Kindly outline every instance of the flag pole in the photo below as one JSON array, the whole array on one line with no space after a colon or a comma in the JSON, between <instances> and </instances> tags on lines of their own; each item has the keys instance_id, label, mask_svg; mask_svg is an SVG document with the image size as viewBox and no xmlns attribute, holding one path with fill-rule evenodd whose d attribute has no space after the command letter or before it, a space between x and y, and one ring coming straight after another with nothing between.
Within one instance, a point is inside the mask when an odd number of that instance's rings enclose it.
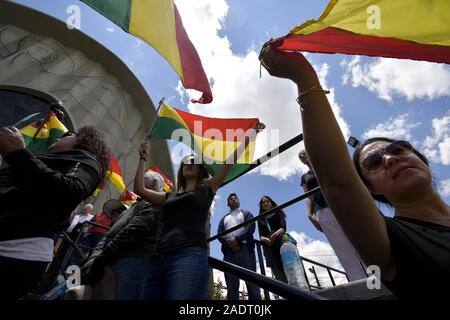
<instances>
[{"instance_id":1,"label":"flag pole","mask_svg":"<svg viewBox=\"0 0 450 320\"><path fill-rule=\"evenodd\" d=\"M57 102L50 102L48 105L49 108L48 109L46 117L40 124L35 133L33 137L32 136L32 140L33 142L36 138L38 134L44 125L46 123L49 121L51 112L54 111L51 109L55 106L61 106L61 103L63 103L59 101ZM19 123L24 120L23 118Z\"/></svg>"},{"instance_id":2,"label":"flag pole","mask_svg":"<svg viewBox=\"0 0 450 320\"><path fill-rule=\"evenodd\" d=\"M303 135L301 132L300 134L289 140L278 147L267 153L263 156L253 162L247 169L237 176L230 180L222 184L221 187L222 187L233 181L238 178L252 170L258 167L262 164L275 157L303 140Z\"/></svg>"},{"instance_id":3,"label":"flag pole","mask_svg":"<svg viewBox=\"0 0 450 320\"><path fill-rule=\"evenodd\" d=\"M165 100L164 96L159 102L159 103L158 107L156 111L156 115L153 121L151 128L149 132L146 136L144 143L149 139L155 126L159 116L159 112L164 102L164 98Z\"/></svg>"},{"instance_id":4,"label":"flag pole","mask_svg":"<svg viewBox=\"0 0 450 320\"><path fill-rule=\"evenodd\" d=\"M33 143L36 138L38 134L43 127L48 121L50 117L51 109L52 108L50 108L45 118L43 119L42 120L32 138Z\"/></svg>"}]
</instances>

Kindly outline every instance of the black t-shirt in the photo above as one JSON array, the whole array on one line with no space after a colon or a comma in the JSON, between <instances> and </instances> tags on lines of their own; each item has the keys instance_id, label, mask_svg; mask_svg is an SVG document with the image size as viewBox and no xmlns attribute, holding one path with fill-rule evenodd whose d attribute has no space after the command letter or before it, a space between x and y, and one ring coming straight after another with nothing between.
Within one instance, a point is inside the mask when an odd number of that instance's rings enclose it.
<instances>
[{"instance_id":1,"label":"black t-shirt","mask_svg":"<svg viewBox=\"0 0 450 320\"><path fill-rule=\"evenodd\" d=\"M311 190L319 186L318 182L313 172L311 170L301 176L301 184L302 188L305 184L307 186L308 190ZM320 192L313 195L313 213L320 209L328 207L328 206L322 193Z\"/></svg>"},{"instance_id":2,"label":"black t-shirt","mask_svg":"<svg viewBox=\"0 0 450 320\"><path fill-rule=\"evenodd\" d=\"M392 282L383 282L397 297L407 299L450 299L450 227L414 219L399 217L391 218L385 217L392 253L396 267L397 273L396 277Z\"/></svg>"},{"instance_id":3,"label":"black t-shirt","mask_svg":"<svg viewBox=\"0 0 450 320\"><path fill-rule=\"evenodd\" d=\"M190 246L199 246L206 249L206 232L205 230L208 213L214 197L214 194L211 189L200 186L193 191L181 193L167 193L167 199L162 209L161 226L161 232L158 244L158 253L166 252L175 249Z\"/></svg>"}]
</instances>

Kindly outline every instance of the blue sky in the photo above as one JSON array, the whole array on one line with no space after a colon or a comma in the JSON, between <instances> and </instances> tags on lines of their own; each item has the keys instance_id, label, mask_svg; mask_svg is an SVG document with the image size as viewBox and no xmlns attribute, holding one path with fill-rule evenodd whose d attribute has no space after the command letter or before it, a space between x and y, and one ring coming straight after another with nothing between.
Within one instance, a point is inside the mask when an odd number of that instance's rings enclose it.
<instances>
[{"instance_id":1,"label":"blue sky","mask_svg":"<svg viewBox=\"0 0 450 320\"><path fill-rule=\"evenodd\" d=\"M66 10L72 3L81 7L81 30L109 48L125 62L141 81L155 104L163 97L175 107L208 116L223 117L258 117L268 128L258 137L257 156L261 155L301 132L301 127L295 89L290 82L270 77L264 70L260 79L257 56L262 43L269 39L285 35L292 28L307 20L319 17L328 1L286 0L281 1L259 0L178 0L176 2L186 29L203 62L206 73L211 80L214 99L211 105L191 105L189 97L199 97L199 92L186 92L181 88L178 77L166 61L156 54L151 47L123 31L79 1L16 0L65 21L69 15ZM450 68L441 64L340 55L307 54L322 79L323 86L333 90L329 98L345 135L359 137L381 135L409 139L430 158L437 185L448 204L450 200ZM219 219L227 212L226 197L232 191L240 196L242 207L258 214L257 205L262 195L267 194L280 204L302 193L300 186L300 175L304 170L296 156L301 146L296 147L258 171L240 178L219 191L212 221L213 234L217 229ZM305 204L301 202L286 209L288 230L295 233L305 256L336 266L335 260L323 234L315 230L307 218ZM211 245L212 255L221 258L218 241Z\"/></svg>"}]
</instances>

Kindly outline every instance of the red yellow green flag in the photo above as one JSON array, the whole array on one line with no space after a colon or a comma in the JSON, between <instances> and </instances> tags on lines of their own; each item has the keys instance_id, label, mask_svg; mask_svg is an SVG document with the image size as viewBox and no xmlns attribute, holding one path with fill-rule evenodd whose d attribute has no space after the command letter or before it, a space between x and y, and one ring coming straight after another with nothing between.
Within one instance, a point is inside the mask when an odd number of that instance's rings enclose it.
<instances>
[{"instance_id":1,"label":"red yellow green flag","mask_svg":"<svg viewBox=\"0 0 450 320\"><path fill-rule=\"evenodd\" d=\"M131 191L126 190L120 197L119 200L120 201L124 204L130 206L132 206L139 198L139 196L138 195Z\"/></svg>"},{"instance_id":2,"label":"red yellow green flag","mask_svg":"<svg viewBox=\"0 0 450 320\"><path fill-rule=\"evenodd\" d=\"M309 20L290 31L288 35L276 40L281 40L280 50L295 50L313 52L355 54L429 61L433 62L450 63L450 0L377 0L331 0L322 15L316 20Z\"/></svg>"},{"instance_id":3,"label":"red yellow green flag","mask_svg":"<svg viewBox=\"0 0 450 320\"><path fill-rule=\"evenodd\" d=\"M100 192L104 189L105 185L104 180L101 180L101 181L92 195L95 197L97 197Z\"/></svg>"},{"instance_id":4,"label":"red yellow green flag","mask_svg":"<svg viewBox=\"0 0 450 320\"><path fill-rule=\"evenodd\" d=\"M173 189L173 184L165 175L157 166L151 166L147 171L147 172L151 171L159 173L162 177L164 181L163 190L163 191L167 192L171 192Z\"/></svg>"},{"instance_id":5,"label":"red yellow green flag","mask_svg":"<svg viewBox=\"0 0 450 320\"><path fill-rule=\"evenodd\" d=\"M126 187L122 177L122 172L119 164L117 159L111 154L110 156L110 160L107 171L106 170L105 175L114 186L122 193L125 191ZM105 185L103 181L101 181L99 185L92 195L96 198L100 192L104 189Z\"/></svg>"},{"instance_id":6,"label":"red yellow green flag","mask_svg":"<svg viewBox=\"0 0 450 320\"><path fill-rule=\"evenodd\" d=\"M46 152L49 146L50 146L66 132L69 130L60 122L53 111L50 111L46 119L39 121L34 122L20 130L23 137L26 145L29 150L33 152Z\"/></svg>"},{"instance_id":7,"label":"red yellow green flag","mask_svg":"<svg viewBox=\"0 0 450 320\"><path fill-rule=\"evenodd\" d=\"M117 159L112 155L111 154L108 169L105 174L108 179L116 186L118 190L122 193L125 191L126 187L122 177L122 172L119 164Z\"/></svg>"},{"instance_id":8,"label":"red yellow green flag","mask_svg":"<svg viewBox=\"0 0 450 320\"><path fill-rule=\"evenodd\" d=\"M208 80L202 66L201 61L195 48L189 38L184 28L181 18L175 5L172 0L81 0L106 17L127 32L139 38L149 44L169 62L181 79L185 88L200 90L203 94L199 100L193 100L194 102L209 103L212 101L212 95Z\"/></svg>"},{"instance_id":9,"label":"red yellow green flag","mask_svg":"<svg viewBox=\"0 0 450 320\"><path fill-rule=\"evenodd\" d=\"M249 167L253 160L256 135L248 135L248 130L255 129L259 121L257 118L242 119L222 119L205 117L189 113L173 108L163 102L158 113L158 117L149 135L150 138L170 139L183 142L196 152L202 155L202 161L209 173L213 175L218 172L222 164L233 155L238 147L245 142L246 136L252 137L249 142L226 178L224 182L228 181L239 175Z\"/></svg>"}]
</instances>

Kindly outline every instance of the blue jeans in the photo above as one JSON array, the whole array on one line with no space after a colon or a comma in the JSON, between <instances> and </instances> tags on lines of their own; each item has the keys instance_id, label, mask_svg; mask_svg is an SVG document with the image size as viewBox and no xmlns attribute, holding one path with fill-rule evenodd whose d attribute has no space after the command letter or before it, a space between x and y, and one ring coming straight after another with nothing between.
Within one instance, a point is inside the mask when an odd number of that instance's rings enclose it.
<instances>
[{"instance_id":1,"label":"blue jeans","mask_svg":"<svg viewBox=\"0 0 450 320\"><path fill-rule=\"evenodd\" d=\"M148 270L151 264L151 258L137 257L126 257L113 262L110 266L115 276L116 286L115 300L143 300L147 296L145 283L147 282Z\"/></svg>"},{"instance_id":2,"label":"blue jeans","mask_svg":"<svg viewBox=\"0 0 450 320\"><path fill-rule=\"evenodd\" d=\"M256 271L256 260L254 250L250 249L247 245L240 245L240 252L235 252L228 250L224 255L224 261L240 266L252 271ZM239 286L240 280L237 278L225 272L225 279L227 287L227 300L239 300ZM248 293L248 300L261 300L260 288L248 282L246 282L246 285Z\"/></svg>"},{"instance_id":3,"label":"blue jeans","mask_svg":"<svg viewBox=\"0 0 450 320\"><path fill-rule=\"evenodd\" d=\"M197 246L190 246L170 251L153 257L147 271L146 281L144 283L146 295L142 299L151 300L201 300L206 298L208 282L208 257L205 249Z\"/></svg>"}]
</instances>

